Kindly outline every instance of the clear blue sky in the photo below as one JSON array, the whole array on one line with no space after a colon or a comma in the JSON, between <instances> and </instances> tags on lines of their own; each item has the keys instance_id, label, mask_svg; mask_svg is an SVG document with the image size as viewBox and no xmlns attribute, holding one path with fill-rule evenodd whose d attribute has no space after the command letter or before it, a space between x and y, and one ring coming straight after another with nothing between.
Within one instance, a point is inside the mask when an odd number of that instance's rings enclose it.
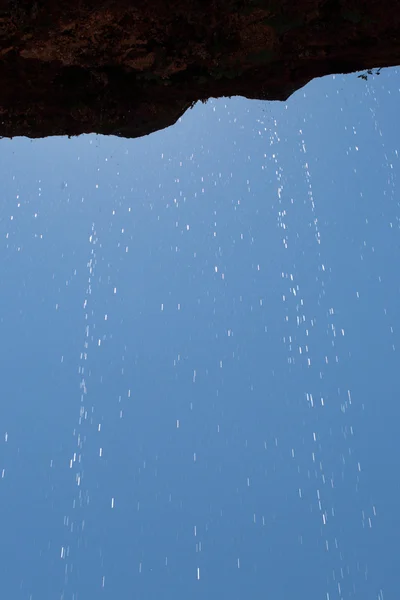
<instances>
[{"instance_id":1,"label":"clear blue sky","mask_svg":"<svg viewBox=\"0 0 400 600\"><path fill-rule=\"evenodd\" d=\"M237 98L196 105L173 127L137 141L86 135L75 139L1 140L0 277L1 394L0 415L1 597L13 600L244 600L341 600L387 600L399 598L400 580L398 545L400 492L398 438L400 407L398 400L400 259L399 156L399 71L391 68L365 82L355 75L330 77L312 82L284 103L265 103Z\"/></svg>"}]
</instances>

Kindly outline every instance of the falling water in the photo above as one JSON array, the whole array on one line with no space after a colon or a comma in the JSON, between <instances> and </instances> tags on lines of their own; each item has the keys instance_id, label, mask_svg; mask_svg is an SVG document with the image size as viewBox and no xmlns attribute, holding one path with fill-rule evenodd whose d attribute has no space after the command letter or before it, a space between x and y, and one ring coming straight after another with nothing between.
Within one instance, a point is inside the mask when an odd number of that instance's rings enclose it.
<instances>
[{"instance_id":1,"label":"falling water","mask_svg":"<svg viewBox=\"0 0 400 600\"><path fill-rule=\"evenodd\" d=\"M390 597L398 587L398 574L389 569L396 543L397 511L396 401L399 229L397 123L398 73L394 69L367 83L351 75L313 82L285 104L262 105L242 99L211 101L188 112L175 127L138 141L86 136L73 140L13 143L5 165L6 194L1 209L3 311L0 317L4 341L4 396L0 470L9 553L2 561L9 569L3 578L7 595L15 600L48 596L69 600L92 597L288 598L297 595L323 600ZM48 156L48 170L36 156Z\"/></svg>"}]
</instances>

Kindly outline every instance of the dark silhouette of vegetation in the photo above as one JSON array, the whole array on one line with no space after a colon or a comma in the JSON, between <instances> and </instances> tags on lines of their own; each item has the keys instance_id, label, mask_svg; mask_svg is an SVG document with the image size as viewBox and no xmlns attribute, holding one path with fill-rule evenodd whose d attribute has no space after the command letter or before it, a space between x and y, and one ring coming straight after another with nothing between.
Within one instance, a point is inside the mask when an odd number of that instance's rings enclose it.
<instances>
[{"instance_id":1,"label":"dark silhouette of vegetation","mask_svg":"<svg viewBox=\"0 0 400 600\"><path fill-rule=\"evenodd\" d=\"M358 78L365 80L363 81L368 81L368 76L379 75L381 70L381 68L379 68L374 70L372 69L368 69L366 72L359 75L358 74Z\"/></svg>"}]
</instances>

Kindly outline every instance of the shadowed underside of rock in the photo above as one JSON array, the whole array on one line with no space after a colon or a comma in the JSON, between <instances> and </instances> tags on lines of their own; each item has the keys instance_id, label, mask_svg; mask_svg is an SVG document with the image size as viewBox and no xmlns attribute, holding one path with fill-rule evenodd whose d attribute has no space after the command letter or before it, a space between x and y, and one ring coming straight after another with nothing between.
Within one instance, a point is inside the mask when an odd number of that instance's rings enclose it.
<instances>
[{"instance_id":1,"label":"shadowed underside of rock","mask_svg":"<svg viewBox=\"0 0 400 600\"><path fill-rule=\"evenodd\" d=\"M130 137L142 136L171 125L196 101L214 97L238 95L266 100L284 100L313 78L329 74L400 64L400 2L391 0L28 0L0 1L0 136L44 137L51 135L75 135L92 132Z\"/></svg>"}]
</instances>

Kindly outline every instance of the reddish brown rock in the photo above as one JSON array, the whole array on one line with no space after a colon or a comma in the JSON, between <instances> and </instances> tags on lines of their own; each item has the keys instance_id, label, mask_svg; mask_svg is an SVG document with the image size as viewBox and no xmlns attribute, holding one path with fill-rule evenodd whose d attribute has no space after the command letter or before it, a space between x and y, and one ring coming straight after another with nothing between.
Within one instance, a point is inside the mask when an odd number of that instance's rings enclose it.
<instances>
[{"instance_id":1,"label":"reddish brown rock","mask_svg":"<svg viewBox=\"0 0 400 600\"><path fill-rule=\"evenodd\" d=\"M130 137L142 136L171 125L196 101L214 97L238 95L267 100L283 100L312 79L326 74L397 65L400 61L400 2L396 0L34 0L0 0L0 136L24 136L75 135L92 132Z\"/></svg>"}]
</instances>

